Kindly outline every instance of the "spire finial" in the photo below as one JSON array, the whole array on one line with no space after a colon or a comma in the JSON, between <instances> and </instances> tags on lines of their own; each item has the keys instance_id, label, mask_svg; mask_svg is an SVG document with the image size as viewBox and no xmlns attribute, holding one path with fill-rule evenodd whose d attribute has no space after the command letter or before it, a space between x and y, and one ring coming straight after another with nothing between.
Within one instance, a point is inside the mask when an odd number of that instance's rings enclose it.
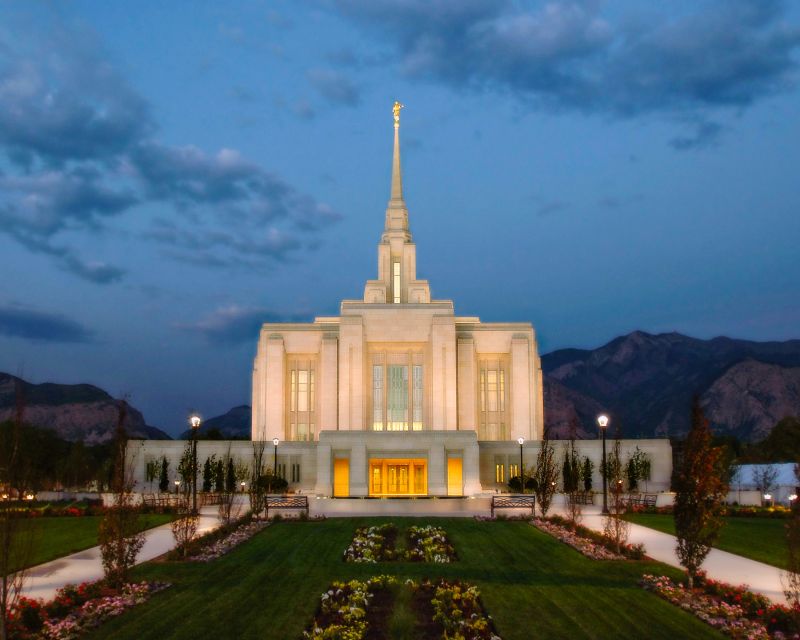
<instances>
[{"instance_id":1,"label":"spire finial","mask_svg":"<svg viewBox=\"0 0 800 640\"><path fill-rule=\"evenodd\" d=\"M398 101L395 101L393 106L394 126L399 128L400 116L400 110L405 106Z\"/></svg>"}]
</instances>

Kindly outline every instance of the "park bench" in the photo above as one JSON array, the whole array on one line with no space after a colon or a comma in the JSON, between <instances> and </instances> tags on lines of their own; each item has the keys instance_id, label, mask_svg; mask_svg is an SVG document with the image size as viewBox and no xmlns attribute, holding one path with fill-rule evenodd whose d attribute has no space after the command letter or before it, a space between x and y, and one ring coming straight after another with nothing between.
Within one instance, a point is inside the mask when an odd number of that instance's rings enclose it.
<instances>
[{"instance_id":1,"label":"park bench","mask_svg":"<svg viewBox=\"0 0 800 640\"><path fill-rule=\"evenodd\" d=\"M307 496L287 495L281 496L266 496L265 501L265 508L266 516L268 519L270 508L275 509L284 509L305 510L307 515L309 512L309 505Z\"/></svg>"},{"instance_id":2,"label":"park bench","mask_svg":"<svg viewBox=\"0 0 800 640\"><path fill-rule=\"evenodd\" d=\"M574 494L574 499L576 504L587 505L594 505L594 493L591 491L585 491Z\"/></svg>"},{"instance_id":3,"label":"park bench","mask_svg":"<svg viewBox=\"0 0 800 640\"><path fill-rule=\"evenodd\" d=\"M626 502L627 506L630 508L638 506L649 507L656 507L657 494L636 494L630 494Z\"/></svg>"},{"instance_id":4,"label":"park bench","mask_svg":"<svg viewBox=\"0 0 800 640\"><path fill-rule=\"evenodd\" d=\"M494 495L491 501L491 516L494 517L495 509L530 508L532 517L534 515L535 501L535 496L531 495Z\"/></svg>"}]
</instances>

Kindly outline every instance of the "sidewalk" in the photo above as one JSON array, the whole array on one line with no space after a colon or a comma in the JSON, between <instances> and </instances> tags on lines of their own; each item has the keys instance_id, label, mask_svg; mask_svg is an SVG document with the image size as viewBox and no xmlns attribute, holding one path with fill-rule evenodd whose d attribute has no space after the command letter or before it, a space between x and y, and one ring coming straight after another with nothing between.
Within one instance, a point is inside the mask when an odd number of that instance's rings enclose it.
<instances>
[{"instance_id":1,"label":"sidewalk","mask_svg":"<svg viewBox=\"0 0 800 640\"><path fill-rule=\"evenodd\" d=\"M99 545L34 567L27 571L23 593L27 597L48 600L52 599L58 589L68 584L76 584L87 581L92 581L102 578L104 574L102 566ZM169 551L175 546L170 523L145 531L145 543L137 558L137 564L148 561ZM216 507L205 507L200 510L200 519L198 527L198 534L202 534L214 529L219 525Z\"/></svg>"},{"instance_id":2,"label":"sidewalk","mask_svg":"<svg viewBox=\"0 0 800 640\"><path fill-rule=\"evenodd\" d=\"M786 604L781 581L782 570L776 567L749 559L735 554L712 548L702 566L710 578L735 585L746 584L751 591L765 595L777 603ZM677 541L674 536L639 525L631 523L629 542L633 544L644 543L646 555L656 560L681 569L675 550ZM603 531L603 518L599 507L586 507L584 512L581 524L597 531ZM561 507L555 509L561 515L567 516Z\"/></svg>"}]
</instances>

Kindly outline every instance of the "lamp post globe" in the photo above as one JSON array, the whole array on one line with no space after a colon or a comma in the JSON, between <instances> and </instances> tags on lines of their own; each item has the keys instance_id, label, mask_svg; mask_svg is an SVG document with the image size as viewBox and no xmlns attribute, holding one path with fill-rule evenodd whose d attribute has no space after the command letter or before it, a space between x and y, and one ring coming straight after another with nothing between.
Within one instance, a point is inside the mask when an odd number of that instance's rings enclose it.
<instances>
[{"instance_id":1,"label":"lamp post globe","mask_svg":"<svg viewBox=\"0 0 800 640\"><path fill-rule=\"evenodd\" d=\"M202 421L199 415L193 413L188 420L191 428L192 444L192 463L191 467L192 479L192 514L197 515L197 433L200 427Z\"/></svg>"},{"instance_id":2,"label":"lamp post globe","mask_svg":"<svg viewBox=\"0 0 800 640\"><path fill-rule=\"evenodd\" d=\"M601 469L603 492L603 503L602 514L608 514L607 497L607 479L606 474L607 470L606 457L606 431L610 421L608 415L602 414L597 417L598 425L602 434L602 458Z\"/></svg>"},{"instance_id":3,"label":"lamp post globe","mask_svg":"<svg viewBox=\"0 0 800 640\"><path fill-rule=\"evenodd\" d=\"M520 449L520 454L519 475L520 479L521 491L524 495L525 491L524 471L523 460L523 450L524 438L520 436L517 441L519 445Z\"/></svg>"}]
</instances>

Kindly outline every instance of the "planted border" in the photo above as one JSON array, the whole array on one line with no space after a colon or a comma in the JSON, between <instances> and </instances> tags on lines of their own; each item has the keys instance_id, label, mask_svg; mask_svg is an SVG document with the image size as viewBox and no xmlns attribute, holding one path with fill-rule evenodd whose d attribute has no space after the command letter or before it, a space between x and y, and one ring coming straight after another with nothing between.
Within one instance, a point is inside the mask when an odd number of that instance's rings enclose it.
<instances>
[{"instance_id":1,"label":"planted border","mask_svg":"<svg viewBox=\"0 0 800 640\"><path fill-rule=\"evenodd\" d=\"M395 542L397 534L397 527L392 523L358 528L351 543L343 554L345 562L362 563L374 563L394 560L398 557L395 548Z\"/></svg>"},{"instance_id":2,"label":"planted border","mask_svg":"<svg viewBox=\"0 0 800 640\"><path fill-rule=\"evenodd\" d=\"M354 580L347 582L334 582L328 590L321 595L318 609L311 627L302 633L304 639L323 638L328 639L339 638L349 640L360 640L367 637L367 632L372 637L384 637L377 629L387 623L392 606L392 596L389 590L389 586L397 584L397 580L394 576L380 575L364 581Z\"/></svg>"},{"instance_id":3,"label":"planted border","mask_svg":"<svg viewBox=\"0 0 800 640\"><path fill-rule=\"evenodd\" d=\"M435 582L425 581L418 584L408 581L414 592L414 603L422 624L416 629L415 640L438 640L442 638L459 638L465 640L502 640L495 631L491 617L485 613L478 588L474 585L460 581L449 581L442 579Z\"/></svg>"},{"instance_id":4,"label":"planted border","mask_svg":"<svg viewBox=\"0 0 800 640\"><path fill-rule=\"evenodd\" d=\"M10 614L10 639L71 640L99 626L109 619L120 615L129 609L148 600L150 596L169 587L169 583L147 582L125 584L120 590L111 590L101 581L65 586L57 591L56 597L52 601L46 602L22 597Z\"/></svg>"},{"instance_id":5,"label":"planted border","mask_svg":"<svg viewBox=\"0 0 800 640\"><path fill-rule=\"evenodd\" d=\"M442 527L429 525L425 526L412 526L407 529L408 549L405 554L405 559L409 561L436 563L449 563L457 559L454 547L449 541L446 532Z\"/></svg>"},{"instance_id":6,"label":"planted border","mask_svg":"<svg viewBox=\"0 0 800 640\"><path fill-rule=\"evenodd\" d=\"M575 549L586 557L597 560L641 560L645 558L645 549L643 544L627 544L621 545L622 554L616 554L614 541L603 534L578 524L573 523L559 516L552 516L548 518L536 518L531 522L533 526Z\"/></svg>"},{"instance_id":7,"label":"planted border","mask_svg":"<svg viewBox=\"0 0 800 640\"><path fill-rule=\"evenodd\" d=\"M700 619L730 637L757 640L768 640L772 638L798 638L800 631L795 621L800 613L785 606L773 603L763 595L753 593L745 586L735 586L722 582L708 579L703 576L697 581L698 588L690 590L685 586L674 582L668 577L645 574L639 583L641 587L656 594L671 603L693 614Z\"/></svg>"}]
</instances>

